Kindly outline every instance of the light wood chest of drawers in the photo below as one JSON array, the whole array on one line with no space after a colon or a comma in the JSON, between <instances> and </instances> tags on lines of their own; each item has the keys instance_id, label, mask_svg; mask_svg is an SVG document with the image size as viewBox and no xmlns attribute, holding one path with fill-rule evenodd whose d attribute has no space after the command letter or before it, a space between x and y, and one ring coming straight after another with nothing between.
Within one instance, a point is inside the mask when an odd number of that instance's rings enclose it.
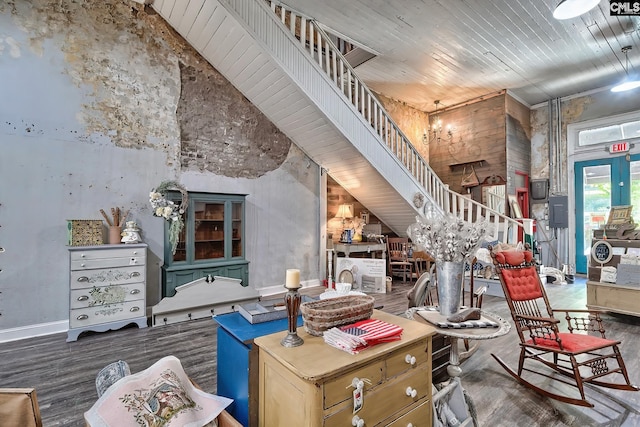
<instances>
[{"instance_id":1,"label":"light wood chest of drawers","mask_svg":"<svg viewBox=\"0 0 640 427\"><path fill-rule=\"evenodd\" d=\"M74 247L69 247L70 271L70 315L67 342L76 341L81 333L85 331L102 332L122 327L135 322L140 328L147 327L146 308L146 244L128 244L126 245L109 245Z\"/></svg>"},{"instance_id":2,"label":"light wood chest of drawers","mask_svg":"<svg viewBox=\"0 0 640 427\"><path fill-rule=\"evenodd\" d=\"M402 340L390 343L377 345L353 355L334 348L325 343L322 337L313 337L299 327L298 334L304 340L304 344L294 348L285 348L280 343L287 331L257 338L253 341L259 348L259 426L265 427L291 425L314 427L352 426L432 426L431 399L431 340L434 330L431 326L375 310L373 317L404 327ZM353 390L351 385L355 378L365 381L363 408L354 414Z\"/></svg>"}]
</instances>

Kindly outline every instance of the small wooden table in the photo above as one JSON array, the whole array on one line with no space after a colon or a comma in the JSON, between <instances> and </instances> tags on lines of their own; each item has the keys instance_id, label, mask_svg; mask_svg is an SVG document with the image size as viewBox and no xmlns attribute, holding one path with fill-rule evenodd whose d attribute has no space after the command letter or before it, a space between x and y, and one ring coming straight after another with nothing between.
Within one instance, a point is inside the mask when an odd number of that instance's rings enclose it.
<instances>
[{"instance_id":1,"label":"small wooden table","mask_svg":"<svg viewBox=\"0 0 640 427\"><path fill-rule=\"evenodd\" d=\"M352 244L344 243L335 243L333 248L334 252L334 266L337 265L337 261L338 253L344 253L344 256L348 258L351 253L370 253L372 258L376 258L376 252L382 252L382 259L386 259L386 244L383 243L373 242L350 243Z\"/></svg>"},{"instance_id":2,"label":"small wooden table","mask_svg":"<svg viewBox=\"0 0 640 427\"><path fill-rule=\"evenodd\" d=\"M422 319L436 329L437 333L450 337L451 341L450 358L447 368L447 372L451 378L449 385L442 390L433 397L434 405L441 398L445 396L453 389L457 387L462 388L460 378L462 371L460 367L460 355L458 345L458 339L483 340L496 338L504 335L508 333L511 327L510 323L497 315L486 311L481 311L482 319L497 323L499 327L475 328L463 328L459 329L449 328L443 328L435 326L430 322L435 322L442 321L442 316L435 307L416 307L408 309L405 315L409 318L413 319L418 311L422 311L424 315L417 314ZM477 426L477 420L473 419L474 415L474 411L470 411L469 417L465 420L460 420L461 425L468 425L472 422ZM469 399L472 405L471 397Z\"/></svg>"}]
</instances>

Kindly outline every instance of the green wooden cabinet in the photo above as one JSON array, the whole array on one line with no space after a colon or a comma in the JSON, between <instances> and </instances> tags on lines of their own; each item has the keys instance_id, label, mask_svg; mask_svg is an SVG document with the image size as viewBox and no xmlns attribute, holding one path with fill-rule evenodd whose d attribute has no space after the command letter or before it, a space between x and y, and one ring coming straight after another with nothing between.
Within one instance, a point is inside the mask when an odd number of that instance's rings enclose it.
<instances>
[{"instance_id":1,"label":"green wooden cabinet","mask_svg":"<svg viewBox=\"0 0 640 427\"><path fill-rule=\"evenodd\" d=\"M174 295L176 287L203 277L224 276L242 280L242 286L248 286L248 262L245 257L244 222L245 195L189 192L188 207L183 217L185 224L175 254L171 254L171 245L168 238L168 223L165 227L165 262L162 269L163 275L163 297ZM166 196L178 203L182 200L179 191Z\"/></svg>"}]
</instances>

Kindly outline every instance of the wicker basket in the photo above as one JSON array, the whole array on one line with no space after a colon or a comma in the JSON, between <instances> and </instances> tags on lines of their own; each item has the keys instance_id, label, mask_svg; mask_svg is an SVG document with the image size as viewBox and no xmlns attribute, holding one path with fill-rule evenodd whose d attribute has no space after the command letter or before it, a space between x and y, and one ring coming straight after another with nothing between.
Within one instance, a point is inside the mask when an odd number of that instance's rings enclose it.
<instances>
[{"instance_id":1,"label":"wicker basket","mask_svg":"<svg viewBox=\"0 0 640 427\"><path fill-rule=\"evenodd\" d=\"M372 315L375 299L374 297L367 295L348 295L340 297L303 303L300 307L304 322L304 326L307 333L316 336L322 336L323 332L334 327L342 326L362 320L369 319Z\"/></svg>"}]
</instances>

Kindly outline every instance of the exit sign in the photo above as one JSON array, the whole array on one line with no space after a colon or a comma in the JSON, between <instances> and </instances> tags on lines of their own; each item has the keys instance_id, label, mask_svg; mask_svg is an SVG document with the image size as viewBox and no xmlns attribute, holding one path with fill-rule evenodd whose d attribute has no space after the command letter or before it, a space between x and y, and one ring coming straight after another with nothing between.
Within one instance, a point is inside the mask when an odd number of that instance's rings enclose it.
<instances>
[{"instance_id":1,"label":"exit sign","mask_svg":"<svg viewBox=\"0 0 640 427\"><path fill-rule=\"evenodd\" d=\"M623 142L619 143L615 143L610 145L609 149L610 153L614 153L627 152L629 151L629 143L627 142Z\"/></svg>"}]
</instances>

